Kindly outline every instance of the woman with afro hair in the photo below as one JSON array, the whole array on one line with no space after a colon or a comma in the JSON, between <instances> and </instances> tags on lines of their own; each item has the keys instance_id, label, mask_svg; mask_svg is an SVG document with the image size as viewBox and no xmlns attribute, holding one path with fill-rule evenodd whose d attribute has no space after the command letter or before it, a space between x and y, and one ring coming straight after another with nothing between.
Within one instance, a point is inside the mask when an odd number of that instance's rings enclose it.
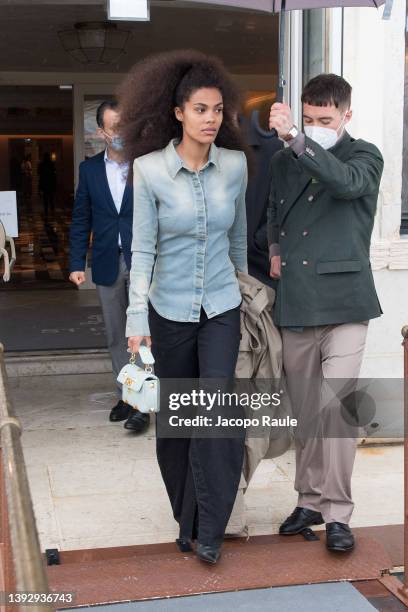
<instances>
[{"instance_id":1,"label":"woman with afro hair","mask_svg":"<svg viewBox=\"0 0 408 612\"><path fill-rule=\"evenodd\" d=\"M245 195L247 182L247 161L236 120L239 107L239 97L232 80L219 60L195 51L176 51L150 57L136 64L122 85L119 94L122 132L127 160L133 162L134 205L132 259L126 333L130 350L137 354L142 343L152 347L158 378L177 379L232 379L237 361L240 338L240 307L241 299L236 271L247 272ZM244 437L160 437L157 433L157 455L160 468L179 529L178 547L183 552L192 550L192 541L197 539L196 554L202 561L216 563L238 488L243 461Z\"/></svg>"}]
</instances>

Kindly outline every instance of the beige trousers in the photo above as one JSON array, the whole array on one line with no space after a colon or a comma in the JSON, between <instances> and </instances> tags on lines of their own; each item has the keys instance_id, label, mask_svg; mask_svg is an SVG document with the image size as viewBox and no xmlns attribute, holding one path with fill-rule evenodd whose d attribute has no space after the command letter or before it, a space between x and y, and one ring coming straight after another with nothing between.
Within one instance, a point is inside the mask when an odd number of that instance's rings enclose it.
<instances>
[{"instance_id":1,"label":"beige trousers","mask_svg":"<svg viewBox=\"0 0 408 612\"><path fill-rule=\"evenodd\" d=\"M298 492L298 506L321 512L326 523L336 521L348 524L354 507L351 494L351 479L356 450L356 439L359 431L347 417L342 402L355 388L362 362L368 326L368 322L324 326L307 327L301 332L282 328L283 352L283 363L287 381L288 392L292 403L293 415L299 420L296 434L296 469L295 488Z\"/></svg>"}]
</instances>

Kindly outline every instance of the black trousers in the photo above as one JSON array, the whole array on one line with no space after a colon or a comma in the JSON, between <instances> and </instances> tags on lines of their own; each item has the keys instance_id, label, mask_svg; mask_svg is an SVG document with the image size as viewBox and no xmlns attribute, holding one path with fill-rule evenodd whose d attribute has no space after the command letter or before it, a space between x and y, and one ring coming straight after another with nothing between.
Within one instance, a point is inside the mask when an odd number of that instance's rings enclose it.
<instances>
[{"instance_id":1,"label":"black trousers","mask_svg":"<svg viewBox=\"0 0 408 612\"><path fill-rule=\"evenodd\" d=\"M244 437L232 438L163 438L157 437L157 456L160 469L172 507L174 517L179 524L181 537L196 539L203 545L221 544L235 500L239 484L244 454ZM149 319L152 342L152 350L156 362L155 371L159 378L229 378L233 378L238 355L240 336L240 312L238 307L209 319L202 309L199 323L174 322L162 317L149 304Z\"/></svg>"}]
</instances>

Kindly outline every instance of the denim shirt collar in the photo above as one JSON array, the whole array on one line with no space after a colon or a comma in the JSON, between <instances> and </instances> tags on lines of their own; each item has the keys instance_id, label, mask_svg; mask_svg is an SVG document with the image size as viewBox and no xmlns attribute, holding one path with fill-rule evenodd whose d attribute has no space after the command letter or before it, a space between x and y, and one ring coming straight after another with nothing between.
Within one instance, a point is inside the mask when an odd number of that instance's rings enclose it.
<instances>
[{"instance_id":1,"label":"denim shirt collar","mask_svg":"<svg viewBox=\"0 0 408 612\"><path fill-rule=\"evenodd\" d=\"M186 165L182 159L178 154L175 147L180 141L179 139L172 139L165 149L165 157L169 173L173 180L182 168L191 173L192 171ZM205 170L210 164L215 166L218 171L220 171L219 153L218 148L213 142L210 147L208 161L202 169Z\"/></svg>"}]
</instances>

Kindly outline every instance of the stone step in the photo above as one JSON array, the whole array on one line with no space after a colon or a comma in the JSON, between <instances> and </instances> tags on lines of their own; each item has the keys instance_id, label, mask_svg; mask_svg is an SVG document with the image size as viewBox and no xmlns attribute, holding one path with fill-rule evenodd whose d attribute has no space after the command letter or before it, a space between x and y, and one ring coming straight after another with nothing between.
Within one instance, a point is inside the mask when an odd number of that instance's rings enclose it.
<instances>
[{"instance_id":1,"label":"stone step","mask_svg":"<svg viewBox=\"0 0 408 612\"><path fill-rule=\"evenodd\" d=\"M30 353L5 353L5 361L7 374L9 378L32 376L107 373L112 372L111 360L107 350L99 349L94 349L90 350L43 352L39 351Z\"/></svg>"},{"instance_id":2,"label":"stone step","mask_svg":"<svg viewBox=\"0 0 408 612\"><path fill-rule=\"evenodd\" d=\"M7 375L11 380L22 377L37 376L74 375L89 374L103 374L112 372L111 362L109 352L105 349L85 349L83 350L47 351L27 352L11 352L5 353L5 359ZM399 444L404 440L400 437L387 437L387 430L382 427L380 422L379 428L375 431L366 431L359 440L359 446Z\"/></svg>"}]
</instances>

